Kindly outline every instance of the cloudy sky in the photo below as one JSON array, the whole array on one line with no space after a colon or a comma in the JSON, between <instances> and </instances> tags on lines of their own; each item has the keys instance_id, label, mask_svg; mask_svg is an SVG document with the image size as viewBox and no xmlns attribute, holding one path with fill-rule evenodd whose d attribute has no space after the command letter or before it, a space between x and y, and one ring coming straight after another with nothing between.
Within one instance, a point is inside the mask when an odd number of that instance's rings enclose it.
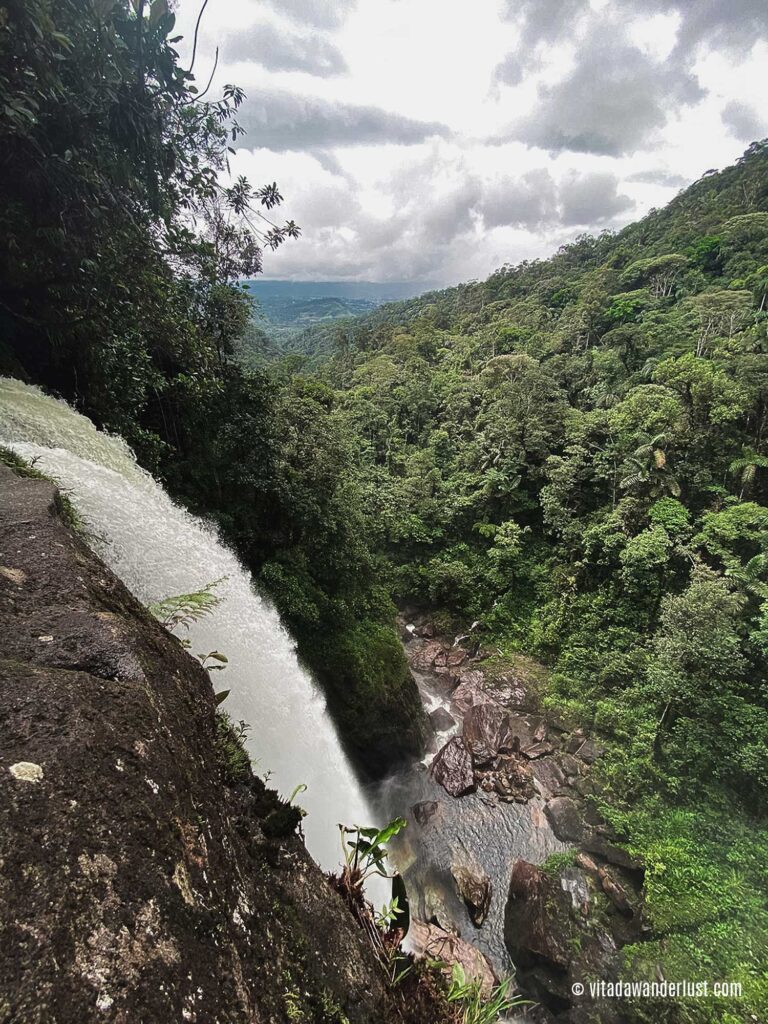
<instances>
[{"instance_id":1,"label":"cloudy sky","mask_svg":"<svg viewBox=\"0 0 768 1024\"><path fill-rule=\"evenodd\" d=\"M620 227L669 199L708 169L731 164L752 140L768 136L768 0L209 0L201 24L195 72L205 83L218 46L220 54L212 91L232 81L248 93L239 120L247 132L231 162L232 174L245 174L255 185L276 180L285 196L284 213L299 222L304 234L267 257L264 277L322 280L410 281L440 285L486 276L499 265L548 254L579 233ZM177 21L187 54L201 0L177 0Z\"/></svg>"}]
</instances>

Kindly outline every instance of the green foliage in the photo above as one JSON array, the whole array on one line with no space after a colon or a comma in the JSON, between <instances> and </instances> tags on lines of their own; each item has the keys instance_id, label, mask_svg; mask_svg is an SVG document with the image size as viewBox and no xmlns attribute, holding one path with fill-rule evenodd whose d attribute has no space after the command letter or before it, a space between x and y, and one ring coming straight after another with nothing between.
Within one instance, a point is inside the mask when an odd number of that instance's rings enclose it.
<instances>
[{"instance_id":1,"label":"green foliage","mask_svg":"<svg viewBox=\"0 0 768 1024\"><path fill-rule=\"evenodd\" d=\"M0 302L3 332L20 363L38 379L67 393L86 394L86 409L133 440L141 436L140 417L184 364L211 373L247 320L247 299L233 283L242 274L260 270L262 246L274 246L298 231L292 223L254 232L246 223L250 203L271 210L282 198L273 184L255 190L242 178L225 188L218 182L232 143L241 133L235 116L244 94L228 85L221 100L205 101L195 86L193 73L180 65L172 36L175 19L165 0L133 4L123 0L34 0L0 6L0 127L4 142L0 160L0 238Z\"/></svg>"},{"instance_id":2,"label":"green foliage","mask_svg":"<svg viewBox=\"0 0 768 1024\"><path fill-rule=\"evenodd\" d=\"M761 1019L768 1008L768 977L765 966L768 961L768 833L764 827L735 815L728 801L714 794L694 807L672 808L657 796L646 796L640 804L622 811L606 809L616 827L631 836L630 849L643 858L645 865L645 911L652 930L649 941L624 949L625 977L654 979L658 963L663 963L666 977L707 981L725 980L742 982L742 1000L697 1000L685 1006L690 1020L716 1024L723 1020L735 1021ZM630 1020L647 1020L641 1006L631 1015ZM654 1020L677 1020L669 1006L670 1017L654 1016Z\"/></svg>"},{"instance_id":3,"label":"green foliage","mask_svg":"<svg viewBox=\"0 0 768 1024\"><path fill-rule=\"evenodd\" d=\"M678 536L687 533L690 521L690 514L688 510L680 501L673 498L666 497L658 500L648 509L648 517L652 523L661 527L671 536Z\"/></svg>"},{"instance_id":4,"label":"green foliage","mask_svg":"<svg viewBox=\"0 0 768 1024\"><path fill-rule=\"evenodd\" d=\"M75 401L101 425L122 433L178 500L211 519L271 595L321 682L349 748L376 775L420 749L420 709L393 626L394 600L440 605L448 618L476 620L479 641L543 658L552 669L547 702L600 731L609 751L599 770L615 809L640 809L624 818L626 836L641 857L673 860L678 917L671 916L664 888L649 888L651 904L685 956L695 955L675 920L698 926L696 884L702 884L708 909L721 890L722 910L697 937L707 956L724 963L736 938L751 942L742 964L755 965L757 941L739 925L731 884L751 893L756 870L742 853L735 869L719 847L707 845L704 868L688 839L676 849L673 832L715 798L726 801L734 830L759 836L768 794L768 606L765 547L768 500L768 349L766 345L768 145L756 142L735 166L701 179L669 204L616 235L581 236L549 260L502 268L489 278L378 309L362 320L323 328L317 345L327 359L311 377L295 362L247 371L233 357L249 327L250 299L237 280L260 270L262 252L299 232L291 221L254 232L248 207L269 213L282 202L277 185L220 184L244 94L230 85L219 100L207 101L174 51L173 17L164 0L31 0L0 5L0 317L4 362ZM205 612L211 594L178 598L160 614L171 625ZM288 804L270 811L275 836L292 831L301 813ZM226 722L220 735L233 777L246 769ZM662 852L653 828L672 821ZM650 794L660 801L656 818L643 818ZM302 338L302 353L314 358L311 331Z\"/></svg>"},{"instance_id":5,"label":"green foliage","mask_svg":"<svg viewBox=\"0 0 768 1024\"><path fill-rule=\"evenodd\" d=\"M215 588L222 582L223 578L208 583L197 592L167 597L149 605L148 610L166 628L170 630L181 627L188 629L195 622L208 615L220 604L222 599L214 593ZM223 658L218 652L212 652L200 658Z\"/></svg>"},{"instance_id":6,"label":"green foliage","mask_svg":"<svg viewBox=\"0 0 768 1024\"><path fill-rule=\"evenodd\" d=\"M219 710L216 714L217 734L216 739L217 747L225 776L231 785L247 780L251 773L251 762L245 747L245 737L250 727L244 722L234 723L227 713Z\"/></svg>"},{"instance_id":7,"label":"green foliage","mask_svg":"<svg viewBox=\"0 0 768 1024\"><path fill-rule=\"evenodd\" d=\"M0 445L0 464L4 465L12 470L19 476L32 479L48 479L45 475L35 468L34 461L29 462L8 448Z\"/></svg>"},{"instance_id":8,"label":"green foliage","mask_svg":"<svg viewBox=\"0 0 768 1024\"><path fill-rule=\"evenodd\" d=\"M541 870L553 876L559 876L563 869L574 866L577 850L567 850L567 851L550 854L544 862L540 866Z\"/></svg>"},{"instance_id":9,"label":"green foliage","mask_svg":"<svg viewBox=\"0 0 768 1024\"><path fill-rule=\"evenodd\" d=\"M397 922L397 918L403 915L405 912L404 908L400 907L398 897L392 897L394 898L382 906L380 912L375 915L375 925L381 930L387 930L393 927Z\"/></svg>"},{"instance_id":10,"label":"green foliage","mask_svg":"<svg viewBox=\"0 0 768 1024\"><path fill-rule=\"evenodd\" d=\"M375 874L385 878L393 877L386 871L387 844L408 824L403 818L395 818L383 828L339 825L344 859L343 880L350 892L361 891L366 880Z\"/></svg>"},{"instance_id":11,"label":"green foliage","mask_svg":"<svg viewBox=\"0 0 768 1024\"><path fill-rule=\"evenodd\" d=\"M511 979L504 979L494 987L487 997L483 997L481 981L474 979L468 979L461 965L453 964L451 982L447 997L448 1001L457 1003L461 1008L461 1024L495 1024L500 1015L513 1008L527 1005L523 999L510 997L509 993L512 983Z\"/></svg>"},{"instance_id":12,"label":"green foliage","mask_svg":"<svg viewBox=\"0 0 768 1024\"><path fill-rule=\"evenodd\" d=\"M396 600L439 607L452 621L478 621L475 634L484 646L536 655L552 668L544 701L568 719L596 728L608 750L594 770L639 857L675 860L674 901L649 877L648 900L670 937L654 951L669 977L665 952L685 949L691 963L730 962L730 943L748 934L732 892L751 893L748 904L762 922L755 874L734 867L724 846L687 839L689 820L713 821L706 806L726 807L734 836L760 835L768 803L768 585L766 554L768 494L768 352L765 341L768 191L768 145L753 146L736 166L696 183L664 209L616 235L579 239L549 260L503 268L488 279L381 308L345 331L345 341L315 373L333 391L334 419L348 436L368 543ZM742 963L757 964L755 936L750 934ZM709 921L695 939L685 929L698 927L700 902ZM655 800L658 834L647 801Z\"/></svg>"}]
</instances>

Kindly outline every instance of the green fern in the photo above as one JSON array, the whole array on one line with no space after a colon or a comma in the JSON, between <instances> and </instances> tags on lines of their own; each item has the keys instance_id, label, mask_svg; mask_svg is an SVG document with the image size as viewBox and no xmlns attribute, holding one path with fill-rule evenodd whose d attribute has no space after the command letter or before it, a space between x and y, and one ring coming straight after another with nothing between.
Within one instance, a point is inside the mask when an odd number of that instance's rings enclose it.
<instances>
[{"instance_id":1,"label":"green fern","mask_svg":"<svg viewBox=\"0 0 768 1024\"><path fill-rule=\"evenodd\" d=\"M158 619L165 628L172 630L181 627L188 629L191 625L212 612L221 603L222 598L213 592L216 587L224 581L227 577L222 577L207 584L198 591L192 593L169 596L157 602L149 604L148 609L153 616Z\"/></svg>"}]
</instances>

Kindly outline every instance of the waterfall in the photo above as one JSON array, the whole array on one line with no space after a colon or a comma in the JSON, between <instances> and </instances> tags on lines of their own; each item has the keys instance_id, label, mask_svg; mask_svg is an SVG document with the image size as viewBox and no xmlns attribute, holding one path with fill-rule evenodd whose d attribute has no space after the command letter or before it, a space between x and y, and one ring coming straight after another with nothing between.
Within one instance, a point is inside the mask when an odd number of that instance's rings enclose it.
<instances>
[{"instance_id":1,"label":"waterfall","mask_svg":"<svg viewBox=\"0 0 768 1024\"><path fill-rule=\"evenodd\" d=\"M0 377L0 442L55 479L82 517L93 549L143 604L174 595L195 592L213 580L223 579L215 591L222 600L210 615L191 625L188 635L193 655L218 650L228 657L228 666L213 677L216 690L232 690L223 707L235 721L243 720L251 727L245 740L257 774L268 777L270 785L287 797L301 784L308 786L295 800L308 811L304 826L308 850L325 869L335 869L341 853L337 823L373 825L373 816L344 753L320 693L298 661L294 644L272 606L255 591L249 574L208 524L176 505L158 483L138 465L123 439L105 434L66 404L18 381Z\"/></svg>"}]
</instances>

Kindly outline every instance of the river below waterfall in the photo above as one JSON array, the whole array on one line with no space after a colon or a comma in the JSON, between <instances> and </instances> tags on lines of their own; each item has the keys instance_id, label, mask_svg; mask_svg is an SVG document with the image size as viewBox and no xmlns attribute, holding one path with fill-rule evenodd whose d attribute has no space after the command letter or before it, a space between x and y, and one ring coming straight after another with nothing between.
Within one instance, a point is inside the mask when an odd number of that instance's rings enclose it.
<instances>
[{"instance_id":1,"label":"river below waterfall","mask_svg":"<svg viewBox=\"0 0 768 1024\"><path fill-rule=\"evenodd\" d=\"M554 834L543 811L544 800L539 794L525 803L505 803L480 790L454 798L432 777L429 767L436 751L453 735L461 732L462 711L446 692L445 678L431 671L412 669L428 714L442 707L456 723L437 733L425 759L393 777L382 786L378 798L381 817L405 816L409 825L393 844L392 858L407 887L412 918L435 923L458 934L485 954L498 977L514 970L504 942L504 918L512 868L517 857L539 865L552 854L569 849ZM491 898L487 916L480 927L475 926L457 888L451 869L464 868L491 881ZM427 641L406 632L405 652L411 662ZM432 814L422 824L413 809L420 804L437 804Z\"/></svg>"}]
</instances>

